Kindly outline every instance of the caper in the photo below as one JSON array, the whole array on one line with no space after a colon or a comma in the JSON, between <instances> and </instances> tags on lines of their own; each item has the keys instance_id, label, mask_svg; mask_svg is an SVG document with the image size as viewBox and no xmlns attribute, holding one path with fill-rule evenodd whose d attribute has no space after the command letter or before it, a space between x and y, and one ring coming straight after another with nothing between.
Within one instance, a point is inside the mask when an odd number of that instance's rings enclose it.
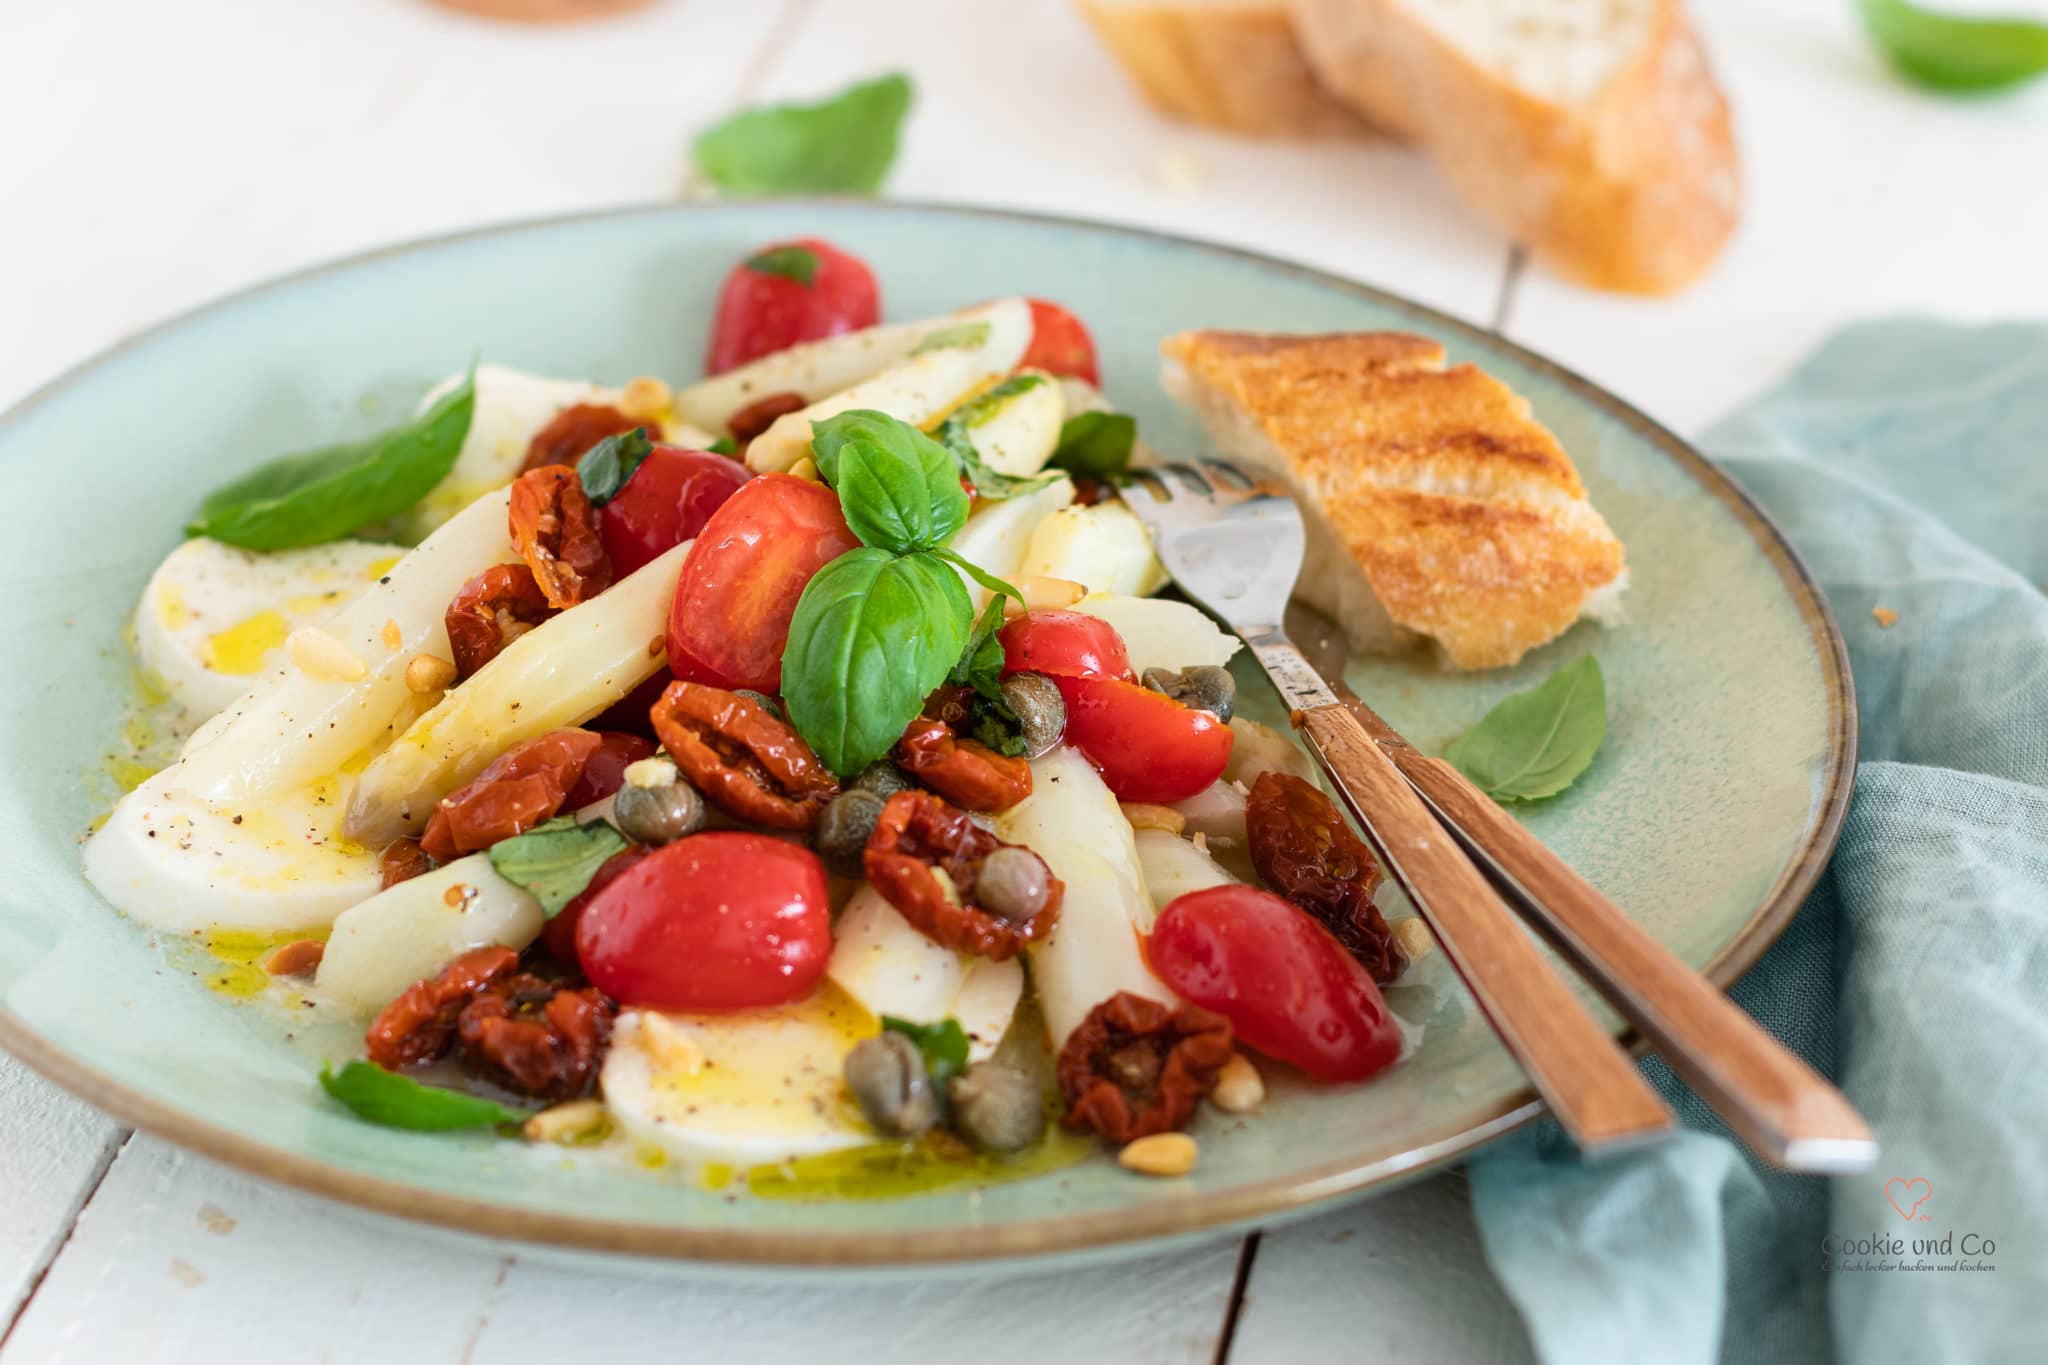
<instances>
[{"instance_id":1,"label":"caper","mask_svg":"<svg viewBox=\"0 0 2048 1365\"><path fill-rule=\"evenodd\" d=\"M1002 680L1001 689L1004 700L1020 721L1026 757L1039 757L1058 743L1065 729L1066 715L1064 703L1057 685L1043 674L1020 672Z\"/></svg>"},{"instance_id":2,"label":"caper","mask_svg":"<svg viewBox=\"0 0 2048 1365\"><path fill-rule=\"evenodd\" d=\"M780 705L775 698L755 689L740 688L735 690L735 695L748 699L777 719L783 719L783 714Z\"/></svg>"},{"instance_id":3,"label":"caper","mask_svg":"<svg viewBox=\"0 0 2048 1365\"><path fill-rule=\"evenodd\" d=\"M918 1046L902 1033L887 1031L860 1041L846 1056L842 1077L869 1123L882 1135L901 1137L916 1136L932 1126L938 1119L938 1103Z\"/></svg>"},{"instance_id":4,"label":"caper","mask_svg":"<svg viewBox=\"0 0 2048 1365\"><path fill-rule=\"evenodd\" d=\"M1234 711L1236 685L1233 677L1226 668L1205 665L1192 667L1182 671L1153 668L1144 670L1143 683L1147 688L1161 693L1191 708L1209 711L1221 721L1228 722Z\"/></svg>"},{"instance_id":5,"label":"caper","mask_svg":"<svg viewBox=\"0 0 2048 1365\"><path fill-rule=\"evenodd\" d=\"M1005 1153L1018 1152L1036 1143L1045 1131L1044 1101L1031 1077L1017 1067L994 1061L982 1061L972 1064L951 1081L948 1089L953 1125L961 1135L982 1149Z\"/></svg>"},{"instance_id":6,"label":"caper","mask_svg":"<svg viewBox=\"0 0 2048 1365\"><path fill-rule=\"evenodd\" d=\"M916 784L902 770L886 760L878 760L863 771L851 784L852 789L869 792L885 800L899 792L915 789Z\"/></svg>"},{"instance_id":7,"label":"caper","mask_svg":"<svg viewBox=\"0 0 2048 1365\"><path fill-rule=\"evenodd\" d=\"M857 877L862 875L864 850L885 806L884 799L870 791L855 788L844 792L829 803L821 814L815 832L816 851L829 870L841 876Z\"/></svg>"},{"instance_id":8,"label":"caper","mask_svg":"<svg viewBox=\"0 0 2048 1365\"><path fill-rule=\"evenodd\" d=\"M974 888L974 901L985 911L1015 923L1027 922L1044 908L1051 894L1052 876L1044 861L1032 850L1007 844L992 851L982 862L976 874Z\"/></svg>"},{"instance_id":9,"label":"caper","mask_svg":"<svg viewBox=\"0 0 2048 1365\"><path fill-rule=\"evenodd\" d=\"M664 845L696 832L706 823L706 809L702 796L687 782L679 779L662 785L642 786L629 783L619 789L613 800L612 819L619 831L634 842L650 846Z\"/></svg>"}]
</instances>

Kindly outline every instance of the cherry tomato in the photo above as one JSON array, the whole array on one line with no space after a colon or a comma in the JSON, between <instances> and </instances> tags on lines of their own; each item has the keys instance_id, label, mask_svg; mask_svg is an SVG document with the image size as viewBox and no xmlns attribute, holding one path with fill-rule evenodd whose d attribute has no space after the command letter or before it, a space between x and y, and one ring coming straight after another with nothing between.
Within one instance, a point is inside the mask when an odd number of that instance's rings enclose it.
<instances>
[{"instance_id":1,"label":"cherry tomato","mask_svg":"<svg viewBox=\"0 0 2048 1365\"><path fill-rule=\"evenodd\" d=\"M616 854L599 867L584 891L568 902L543 928L542 939L548 951L563 967L576 968L579 964L576 949L576 931L583 913L595 896L632 865L648 855L652 850L636 845Z\"/></svg>"},{"instance_id":2,"label":"cherry tomato","mask_svg":"<svg viewBox=\"0 0 2048 1365\"><path fill-rule=\"evenodd\" d=\"M633 762L652 756L657 746L637 734L613 731L599 731L600 745L586 760L579 776L564 798L562 810L574 811L612 795L622 786L624 769Z\"/></svg>"},{"instance_id":3,"label":"cherry tomato","mask_svg":"<svg viewBox=\"0 0 2048 1365\"><path fill-rule=\"evenodd\" d=\"M722 287L706 363L707 373L717 374L801 342L824 338L875 325L880 315L878 288L871 271L861 260L815 237L767 245L731 270Z\"/></svg>"},{"instance_id":4,"label":"cherry tomato","mask_svg":"<svg viewBox=\"0 0 2048 1365\"><path fill-rule=\"evenodd\" d=\"M998 636L1005 654L1004 673L1035 672L1051 675L1117 679L1127 681L1134 677L1125 646L1114 628L1099 618L1073 611L1045 609L1031 611L1001 628Z\"/></svg>"},{"instance_id":5,"label":"cherry tomato","mask_svg":"<svg viewBox=\"0 0 2048 1365\"><path fill-rule=\"evenodd\" d=\"M599 531L615 576L622 577L696 535L713 513L751 476L744 466L727 456L657 444L616 494L598 513Z\"/></svg>"},{"instance_id":6,"label":"cherry tomato","mask_svg":"<svg viewBox=\"0 0 2048 1365\"><path fill-rule=\"evenodd\" d=\"M1219 779L1232 751L1232 731L1210 712L1191 708L1137 684L1108 678L1054 675L1066 706L1066 740L1076 746L1100 772L1108 788L1122 801L1166 803L1187 799Z\"/></svg>"},{"instance_id":7,"label":"cherry tomato","mask_svg":"<svg viewBox=\"0 0 2048 1365\"><path fill-rule=\"evenodd\" d=\"M787 1003L809 994L823 977L832 947L826 877L822 863L810 850L762 834L722 831L688 836L638 859L592 897L575 930L576 955L590 982L622 1005L681 1011L746 1009Z\"/></svg>"},{"instance_id":8,"label":"cherry tomato","mask_svg":"<svg viewBox=\"0 0 2048 1365\"><path fill-rule=\"evenodd\" d=\"M1040 369L1056 375L1073 376L1100 387L1100 376L1095 346L1089 331L1075 315L1059 305L1041 299L1029 299L1034 329L1033 336L1019 367Z\"/></svg>"},{"instance_id":9,"label":"cherry tomato","mask_svg":"<svg viewBox=\"0 0 2048 1365\"><path fill-rule=\"evenodd\" d=\"M1146 943L1147 960L1164 981L1188 1001L1225 1016L1240 1041L1326 1082L1358 1081L1390 1065L1400 1054L1401 1033L1371 977L1318 922L1277 895L1247 886L1227 884L1175 897L1161 912Z\"/></svg>"},{"instance_id":10,"label":"cherry tomato","mask_svg":"<svg viewBox=\"0 0 2048 1365\"><path fill-rule=\"evenodd\" d=\"M704 525L685 561L671 611L668 635L669 664L676 678L729 689L747 687L773 694L779 690L781 659L798 598L819 567L860 544L842 517L837 496L825 486L781 473L753 478L725 502Z\"/></svg>"}]
</instances>

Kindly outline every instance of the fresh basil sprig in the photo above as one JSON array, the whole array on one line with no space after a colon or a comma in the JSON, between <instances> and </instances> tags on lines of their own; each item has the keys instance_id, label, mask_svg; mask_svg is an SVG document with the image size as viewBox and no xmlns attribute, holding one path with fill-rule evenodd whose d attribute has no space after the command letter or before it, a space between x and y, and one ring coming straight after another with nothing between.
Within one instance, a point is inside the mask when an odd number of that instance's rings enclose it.
<instances>
[{"instance_id":1,"label":"fresh basil sprig","mask_svg":"<svg viewBox=\"0 0 2048 1365\"><path fill-rule=\"evenodd\" d=\"M653 445L644 426L626 432L606 437L583 454L577 462L576 469L585 492L594 507L601 507L615 497L652 451Z\"/></svg>"},{"instance_id":2,"label":"fresh basil sprig","mask_svg":"<svg viewBox=\"0 0 2048 1365\"><path fill-rule=\"evenodd\" d=\"M1895 64L1910 77L1930 87L1950 91L1990 91L2016 85L2048 72L2048 24L2025 19L1934 13L1902 0L1857 0L1867 30Z\"/></svg>"},{"instance_id":3,"label":"fresh basil sprig","mask_svg":"<svg viewBox=\"0 0 2048 1365\"><path fill-rule=\"evenodd\" d=\"M1000 689L1006 657L998 633L1004 622L1005 594L997 591L978 620L950 680L972 690L970 737L997 752L1011 757L1023 755L1027 748L1020 719Z\"/></svg>"},{"instance_id":4,"label":"fresh basil sprig","mask_svg":"<svg viewBox=\"0 0 2048 1365\"><path fill-rule=\"evenodd\" d=\"M944 349L965 349L983 345L990 338L992 327L988 320L975 320L935 330L920 340L908 354L913 357Z\"/></svg>"},{"instance_id":5,"label":"fresh basil sprig","mask_svg":"<svg viewBox=\"0 0 2048 1365\"><path fill-rule=\"evenodd\" d=\"M341 539L362 527L404 513L436 486L454 466L474 414L475 378L473 371L425 412L381 434L358 441L280 457L208 495L185 530L189 536L204 536L246 549L273 550L317 545Z\"/></svg>"},{"instance_id":6,"label":"fresh basil sprig","mask_svg":"<svg viewBox=\"0 0 2048 1365\"><path fill-rule=\"evenodd\" d=\"M860 83L816 104L782 104L743 111L698 135L692 150L698 171L719 191L735 195L769 195L803 193L876 194L896 156L900 125L912 102L913 88L908 77L899 73Z\"/></svg>"},{"instance_id":7,"label":"fresh basil sprig","mask_svg":"<svg viewBox=\"0 0 2048 1365\"><path fill-rule=\"evenodd\" d=\"M789 244L770 248L746 260L747 267L759 273L787 278L805 288L812 287L821 264L819 257L814 251L801 245Z\"/></svg>"},{"instance_id":8,"label":"fresh basil sprig","mask_svg":"<svg viewBox=\"0 0 2048 1365\"><path fill-rule=\"evenodd\" d=\"M958 463L944 447L907 424L899 422L872 438L847 441L836 447L830 481L839 495L848 526L864 544L898 554L939 549L963 526L970 502L960 483Z\"/></svg>"},{"instance_id":9,"label":"fresh basil sprig","mask_svg":"<svg viewBox=\"0 0 2048 1365\"><path fill-rule=\"evenodd\" d=\"M1008 475L986 464L973 444L971 431L994 417L1011 398L1047 383L1043 375L1026 373L1012 376L955 409L938 428L933 437L955 456L979 497L990 500L1004 500L1042 488L1062 477L1058 471L1023 477Z\"/></svg>"},{"instance_id":10,"label":"fresh basil sprig","mask_svg":"<svg viewBox=\"0 0 2048 1365\"><path fill-rule=\"evenodd\" d=\"M945 1093L947 1082L965 1068L969 1055L969 1039L956 1018L949 1017L936 1024L924 1025L885 1014L881 1019L882 1030L902 1034L917 1045L932 1085L941 1095Z\"/></svg>"},{"instance_id":11,"label":"fresh basil sprig","mask_svg":"<svg viewBox=\"0 0 2048 1365\"><path fill-rule=\"evenodd\" d=\"M1560 668L1538 687L1503 698L1480 722L1450 745L1444 756L1490 796L1498 800L1525 801L1543 799L1563 791L1590 765L1606 733L1604 678L1596 659L1590 653Z\"/></svg>"},{"instance_id":12,"label":"fresh basil sprig","mask_svg":"<svg viewBox=\"0 0 2048 1365\"><path fill-rule=\"evenodd\" d=\"M420 1083L362 1060L352 1060L337 1073L324 1064L318 1078L327 1093L363 1119L380 1125L420 1131L446 1131L524 1122L528 1115L486 1099Z\"/></svg>"},{"instance_id":13,"label":"fresh basil sprig","mask_svg":"<svg viewBox=\"0 0 2048 1365\"><path fill-rule=\"evenodd\" d=\"M1129 464L1135 442L1136 426L1134 418L1128 414L1099 410L1080 412L1064 422L1049 466L1084 475L1103 477L1119 472Z\"/></svg>"},{"instance_id":14,"label":"fresh basil sprig","mask_svg":"<svg viewBox=\"0 0 2048 1365\"><path fill-rule=\"evenodd\" d=\"M606 860L630 847L630 841L603 819L580 824L573 815L563 815L545 822L524 833L501 840L489 848L488 858L499 875L533 895L541 903L546 917L552 919L586 889Z\"/></svg>"}]
</instances>

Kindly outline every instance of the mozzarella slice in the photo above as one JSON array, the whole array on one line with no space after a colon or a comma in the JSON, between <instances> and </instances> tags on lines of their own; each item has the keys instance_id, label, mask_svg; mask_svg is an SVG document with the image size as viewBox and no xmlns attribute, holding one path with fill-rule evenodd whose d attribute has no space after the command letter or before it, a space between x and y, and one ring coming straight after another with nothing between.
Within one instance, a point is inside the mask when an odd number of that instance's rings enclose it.
<instances>
[{"instance_id":1,"label":"mozzarella slice","mask_svg":"<svg viewBox=\"0 0 2048 1365\"><path fill-rule=\"evenodd\" d=\"M1032 532L1019 572L1025 576L1045 576L1080 583L1092 593L1142 597L1156 591L1169 579L1154 553L1148 532L1121 502L1110 501L1084 506L1065 506L1040 522Z\"/></svg>"},{"instance_id":2,"label":"mozzarella slice","mask_svg":"<svg viewBox=\"0 0 2048 1365\"><path fill-rule=\"evenodd\" d=\"M211 716L236 701L258 677L281 667L285 639L298 627L323 620L392 567L404 553L402 546L347 540L306 548L263 553L241 549L204 538L186 539L164 559L147 584L135 614L136 646L141 665L162 682L173 700L197 717Z\"/></svg>"},{"instance_id":3,"label":"mozzarella slice","mask_svg":"<svg viewBox=\"0 0 2048 1365\"><path fill-rule=\"evenodd\" d=\"M1171 901L1184 894L1217 886L1237 884L1239 880L1193 842L1165 830L1144 829L1135 831L1134 840L1147 888L1156 910L1163 910Z\"/></svg>"},{"instance_id":4,"label":"mozzarella slice","mask_svg":"<svg viewBox=\"0 0 2048 1365\"><path fill-rule=\"evenodd\" d=\"M551 618L516 639L482 669L448 693L369 763L356 785L345 826L352 837L378 847L423 827L436 801L472 778L497 755L542 733L591 719L666 666L665 633L676 583L691 542L683 542L597 596Z\"/></svg>"},{"instance_id":5,"label":"mozzarella slice","mask_svg":"<svg viewBox=\"0 0 2048 1365\"><path fill-rule=\"evenodd\" d=\"M491 945L521 950L538 938L545 921L543 908L532 895L499 875L484 852L465 857L381 891L338 916L315 977L316 988L349 1009L366 1014L380 1009L413 983L433 976L466 951Z\"/></svg>"},{"instance_id":6,"label":"mozzarella slice","mask_svg":"<svg viewBox=\"0 0 2048 1365\"><path fill-rule=\"evenodd\" d=\"M1053 935L1029 949L1032 973L1050 1039L1056 1050L1097 1004L1124 990L1165 1002L1177 999L1151 972L1140 953L1139 936L1150 928L1154 914L1128 821L1093 767L1073 747L1061 745L1031 763L1034 789L1024 801L995 817L999 836L1037 851L1066 888Z\"/></svg>"},{"instance_id":7,"label":"mozzarella slice","mask_svg":"<svg viewBox=\"0 0 2048 1365\"><path fill-rule=\"evenodd\" d=\"M1056 450L1065 412L1059 385L1041 371L1027 370L1019 377L1037 380L991 404L976 402L967 407L966 437L982 461L998 472L1022 479L1039 473Z\"/></svg>"},{"instance_id":8,"label":"mozzarella slice","mask_svg":"<svg viewBox=\"0 0 2048 1365\"><path fill-rule=\"evenodd\" d=\"M1033 330L1028 303L1012 297L961 311L940 331L926 336L920 344L933 348L917 352L868 379L781 417L747 446L747 466L757 473L787 471L809 454L813 422L854 409L873 409L923 428L933 425L970 394L1012 372L1028 348ZM964 336L960 344L935 344L956 328Z\"/></svg>"},{"instance_id":9,"label":"mozzarella slice","mask_svg":"<svg viewBox=\"0 0 2048 1365\"><path fill-rule=\"evenodd\" d=\"M969 1061L981 1061L993 1055L1007 1033L1023 994L1025 977L1022 961L1013 958L1003 962L975 959L949 1012L969 1038Z\"/></svg>"},{"instance_id":10,"label":"mozzarella slice","mask_svg":"<svg viewBox=\"0 0 2048 1365\"><path fill-rule=\"evenodd\" d=\"M1071 503L1075 490L1070 480L1061 478L1041 489L1012 499L978 504L948 548L994 576L1014 582L1034 531L1048 516ZM973 606L978 610L991 594L969 575L960 572Z\"/></svg>"},{"instance_id":11,"label":"mozzarella slice","mask_svg":"<svg viewBox=\"0 0 2048 1365\"><path fill-rule=\"evenodd\" d=\"M1205 613L1187 603L1176 600L1097 593L1076 602L1072 610L1107 621L1121 637L1133 669L1141 676L1150 667L1177 670L1203 665L1224 666L1240 647L1240 639L1219 629Z\"/></svg>"},{"instance_id":12,"label":"mozzarella slice","mask_svg":"<svg viewBox=\"0 0 2048 1365\"><path fill-rule=\"evenodd\" d=\"M838 1150L877 1141L841 1082L844 1058L856 1043L878 1031L878 1023L850 998L828 985L805 1000L779 1008L718 1015L689 1015L631 1011L620 1016L602 1072L603 1097L616 1126L635 1142L651 1146L688 1168L719 1162L743 1168Z\"/></svg>"}]
</instances>

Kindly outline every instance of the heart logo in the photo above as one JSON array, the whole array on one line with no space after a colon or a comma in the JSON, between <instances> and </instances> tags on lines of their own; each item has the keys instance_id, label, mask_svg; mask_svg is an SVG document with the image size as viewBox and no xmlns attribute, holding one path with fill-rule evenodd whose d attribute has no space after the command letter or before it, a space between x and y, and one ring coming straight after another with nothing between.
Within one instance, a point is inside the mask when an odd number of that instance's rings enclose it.
<instances>
[{"instance_id":1,"label":"heart logo","mask_svg":"<svg viewBox=\"0 0 2048 1365\"><path fill-rule=\"evenodd\" d=\"M1910 1221L1922 1206L1932 1198L1931 1183L1924 1178L1905 1179L1894 1178L1886 1181L1885 1192L1887 1200L1903 1219Z\"/></svg>"}]
</instances>

